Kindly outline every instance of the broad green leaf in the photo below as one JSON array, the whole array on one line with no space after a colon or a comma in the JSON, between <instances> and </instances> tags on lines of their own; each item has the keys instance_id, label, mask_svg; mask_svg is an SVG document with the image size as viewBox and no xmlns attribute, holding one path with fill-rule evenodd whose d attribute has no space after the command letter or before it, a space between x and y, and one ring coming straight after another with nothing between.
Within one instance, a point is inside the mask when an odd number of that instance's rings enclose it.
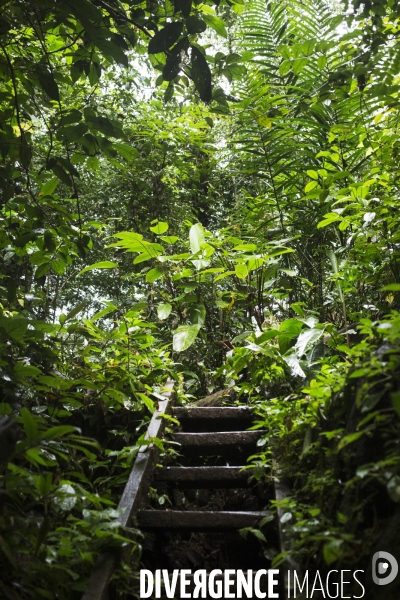
<instances>
[{"instance_id":1,"label":"broad green leaf","mask_svg":"<svg viewBox=\"0 0 400 600\"><path fill-rule=\"evenodd\" d=\"M206 58L198 48L192 45L191 52L191 75L196 88L199 93L201 100L207 103L212 99L212 86L211 73Z\"/></svg>"},{"instance_id":2,"label":"broad green leaf","mask_svg":"<svg viewBox=\"0 0 400 600\"><path fill-rule=\"evenodd\" d=\"M280 350L282 354L286 353L294 344L303 326L302 322L296 319L288 319L280 324L278 341Z\"/></svg>"},{"instance_id":3,"label":"broad green leaf","mask_svg":"<svg viewBox=\"0 0 400 600\"><path fill-rule=\"evenodd\" d=\"M207 28L207 24L206 26L205 20L201 19L196 15L191 15L193 16L189 16L186 20L186 25L188 33L191 34L201 33L205 31Z\"/></svg>"},{"instance_id":4,"label":"broad green leaf","mask_svg":"<svg viewBox=\"0 0 400 600\"><path fill-rule=\"evenodd\" d=\"M194 342L196 338L201 327L199 324L195 324L191 325L184 325L179 327L174 331L173 338L173 349L177 352L181 352L185 350L191 346Z\"/></svg>"},{"instance_id":5,"label":"broad green leaf","mask_svg":"<svg viewBox=\"0 0 400 600\"><path fill-rule=\"evenodd\" d=\"M263 258L253 258L249 260L248 260L246 264L249 272L257 269L261 267L262 266L264 261Z\"/></svg>"},{"instance_id":6,"label":"broad green leaf","mask_svg":"<svg viewBox=\"0 0 400 600\"><path fill-rule=\"evenodd\" d=\"M397 292L400 291L400 283L392 283L387 285L382 288L383 291L393 291Z\"/></svg>"},{"instance_id":7,"label":"broad green leaf","mask_svg":"<svg viewBox=\"0 0 400 600\"><path fill-rule=\"evenodd\" d=\"M53 74L48 70L46 66L42 65L37 65L36 72L40 85L52 101L53 100L58 101L60 97L58 85L54 78Z\"/></svg>"},{"instance_id":8,"label":"broad green leaf","mask_svg":"<svg viewBox=\"0 0 400 600\"><path fill-rule=\"evenodd\" d=\"M54 177L51 179L45 184L44 185L41 190L41 195L52 195L55 191L58 185L59 181L58 177Z\"/></svg>"},{"instance_id":9,"label":"broad green leaf","mask_svg":"<svg viewBox=\"0 0 400 600\"><path fill-rule=\"evenodd\" d=\"M155 409L155 405L153 400L149 398L146 394L138 392L135 393L135 394L151 413L154 413Z\"/></svg>"},{"instance_id":10,"label":"broad green leaf","mask_svg":"<svg viewBox=\"0 0 400 600\"><path fill-rule=\"evenodd\" d=\"M340 451L342 449L346 446L358 440L361 436L365 434L365 430L363 430L344 436L341 440L338 446L338 450Z\"/></svg>"},{"instance_id":11,"label":"broad green leaf","mask_svg":"<svg viewBox=\"0 0 400 600\"><path fill-rule=\"evenodd\" d=\"M35 444L38 440L38 426L36 421L34 417L28 409L24 407L21 410L20 414L24 429L27 440L30 445Z\"/></svg>"},{"instance_id":12,"label":"broad green leaf","mask_svg":"<svg viewBox=\"0 0 400 600\"><path fill-rule=\"evenodd\" d=\"M58 426L51 427L44 432L40 437L44 440L51 440L56 439L69 433L79 433L79 429L73 426L67 425L62 425Z\"/></svg>"},{"instance_id":13,"label":"broad green leaf","mask_svg":"<svg viewBox=\"0 0 400 600\"><path fill-rule=\"evenodd\" d=\"M172 310L172 306L168 303L163 303L165 304L160 304L157 309L157 313L159 320L163 320L168 318Z\"/></svg>"},{"instance_id":14,"label":"broad green leaf","mask_svg":"<svg viewBox=\"0 0 400 600\"><path fill-rule=\"evenodd\" d=\"M61 275L65 272L66 268L66 263L62 260L57 259L52 261L51 262L51 267L53 271L57 274Z\"/></svg>"},{"instance_id":15,"label":"broad green leaf","mask_svg":"<svg viewBox=\"0 0 400 600\"><path fill-rule=\"evenodd\" d=\"M243 279L247 277L248 273L248 269L245 263L240 263L236 265L235 266L235 272L236 276L240 279Z\"/></svg>"},{"instance_id":16,"label":"broad green leaf","mask_svg":"<svg viewBox=\"0 0 400 600\"><path fill-rule=\"evenodd\" d=\"M400 477L399 475L395 475L393 476L392 476L387 484L387 490L389 495L392 500L392 501L397 503L400 502Z\"/></svg>"},{"instance_id":17,"label":"broad green leaf","mask_svg":"<svg viewBox=\"0 0 400 600\"><path fill-rule=\"evenodd\" d=\"M121 143L114 143L113 146L117 151L124 159L128 161L132 161L136 159L138 155L138 151L134 147L127 144Z\"/></svg>"},{"instance_id":18,"label":"broad green leaf","mask_svg":"<svg viewBox=\"0 0 400 600\"><path fill-rule=\"evenodd\" d=\"M133 264L139 264L143 262L145 262L154 258L155 258L154 253L150 253L146 252L136 256L133 262Z\"/></svg>"},{"instance_id":19,"label":"broad green leaf","mask_svg":"<svg viewBox=\"0 0 400 600\"><path fill-rule=\"evenodd\" d=\"M292 69L294 74L297 75L304 69L308 62L308 60L304 58L299 58L301 59L297 59L293 60L292 65Z\"/></svg>"},{"instance_id":20,"label":"broad green leaf","mask_svg":"<svg viewBox=\"0 0 400 600\"><path fill-rule=\"evenodd\" d=\"M82 269L78 274L78 276L88 271L90 271L96 269L106 269L118 267L118 263L107 261L100 261L102 262L95 263Z\"/></svg>"},{"instance_id":21,"label":"broad green leaf","mask_svg":"<svg viewBox=\"0 0 400 600\"><path fill-rule=\"evenodd\" d=\"M305 193L307 193L311 191L318 186L318 182L314 180L312 180L306 184L305 189L304 188Z\"/></svg>"},{"instance_id":22,"label":"broad green leaf","mask_svg":"<svg viewBox=\"0 0 400 600\"><path fill-rule=\"evenodd\" d=\"M168 244L172 244L176 242L179 238L176 236L164 236L160 238L163 241Z\"/></svg>"},{"instance_id":23,"label":"broad green leaf","mask_svg":"<svg viewBox=\"0 0 400 600\"><path fill-rule=\"evenodd\" d=\"M17 363L14 368L14 372L17 377L29 377L33 376L40 375L42 374L41 370L37 367L33 365L29 365L18 363Z\"/></svg>"},{"instance_id":24,"label":"broad green leaf","mask_svg":"<svg viewBox=\"0 0 400 600\"><path fill-rule=\"evenodd\" d=\"M162 235L163 234L167 231L169 227L168 223L159 221L155 226L151 227L150 226L150 231L158 235Z\"/></svg>"},{"instance_id":25,"label":"broad green leaf","mask_svg":"<svg viewBox=\"0 0 400 600\"><path fill-rule=\"evenodd\" d=\"M224 21L218 17L210 14L203 14L202 17L208 26L212 28L217 33L223 37L227 38L227 32Z\"/></svg>"},{"instance_id":26,"label":"broad green leaf","mask_svg":"<svg viewBox=\"0 0 400 600\"><path fill-rule=\"evenodd\" d=\"M307 377L306 376L298 358L297 354L292 354L283 357L284 360L292 370L292 374L299 377L303 378Z\"/></svg>"},{"instance_id":27,"label":"broad green leaf","mask_svg":"<svg viewBox=\"0 0 400 600\"><path fill-rule=\"evenodd\" d=\"M121 137L121 133L114 125L110 119L104 116L93 116L89 115L84 119L89 125L90 128L100 132L109 137L114 137L118 138Z\"/></svg>"},{"instance_id":28,"label":"broad green leaf","mask_svg":"<svg viewBox=\"0 0 400 600\"><path fill-rule=\"evenodd\" d=\"M309 348L313 344L320 339L324 332L322 329L316 329L308 329L301 332L298 338L296 343L295 348L299 356L302 356Z\"/></svg>"},{"instance_id":29,"label":"broad green leaf","mask_svg":"<svg viewBox=\"0 0 400 600\"><path fill-rule=\"evenodd\" d=\"M182 12L183 16L187 17L190 15L192 4L192 0L174 0L175 13Z\"/></svg>"},{"instance_id":30,"label":"broad green leaf","mask_svg":"<svg viewBox=\"0 0 400 600\"><path fill-rule=\"evenodd\" d=\"M13 316L15 317L10 317L0 316L0 327L4 328L6 335L17 341L23 341L28 326L28 322L26 318L20 315Z\"/></svg>"},{"instance_id":31,"label":"broad green leaf","mask_svg":"<svg viewBox=\"0 0 400 600\"><path fill-rule=\"evenodd\" d=\"M341 547L343 542L341 539L331 540L323 545L323 556L325 561L328 566L335 562L342 557L342 552Z\"/></svg>"},{"instance_id":32,"label":"broad green leaf","mask_svg":"<svg viewBox=\"0 0 400 600\"><path fill-rule=\"evenodd\" d=\"M190 228L189 237L190 247L193 254L195 254L200 251L202 245L205 241L205 235L203 226L199 223L197 223Z\"/></svg>"},{"instance_id":33,"label":"broad green leaf","mask_svg":"<svg viewBox=\"0 0 400 600\"><path fill-rule=\"evenodd\" d=\"M160 269L156 268L152 268L146 275L146 280L148 283L152 283L161 277L162 277L163 273Z\"/></svg>"},{"instance_id":34,"label":"broad green leaf","mask_svg":"<svg viewBox=\"0 0 400 600\"><path fill-rule=\"evenodd\" d=\"M63 483L58 489L54 498L54 502L61 510L66 511L70 511L75 505L77 501L77 495L74 488L68 483Z\"/></svg>"},{"instance_id":35,"label":"broad green leaf","mask_svg":"<svg viewBox=\"0 0 400 600\"><path fill-rule=\"evenodd\" d=\"M206 316L206 307L202 304L197 304L190 309L190 320L195 324L202 326L205 324Z\"/></svg>"},{"instance_id":36,"label":"broad green leaf","mask_svg":"<svg viewBox=\"0 0 400 600\"><path fill-rule=\"evenodd\" d=\"M149 54L157 54L163 52L167 52L172 45L177 41L181 34L183 29L183 25L182 22L174 21L176 22L167 23L164 28L157 32L154 36L150 41L148 46L148 50Z\"/></svg>"}]
</instances>

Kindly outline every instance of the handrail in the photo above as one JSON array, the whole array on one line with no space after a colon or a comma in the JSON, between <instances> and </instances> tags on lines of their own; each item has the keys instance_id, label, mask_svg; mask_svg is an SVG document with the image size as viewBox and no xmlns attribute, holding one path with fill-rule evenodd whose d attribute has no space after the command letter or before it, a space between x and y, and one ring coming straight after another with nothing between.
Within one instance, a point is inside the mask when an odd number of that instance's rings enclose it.
<instances>
[{"instance_id":1,"label":"handrail","mask_svg":"<svg viewBox=\"0 0 400 600\"><path fill-rule=\"evenodd\" d=\"M127 482L118 505L118 509L124 509L122 515L117 519L122 526L127 526L138 509L146 494L151 480L152 468L158 454L158 450L154 443L140 447ZM108 600L108 585L117 561L116 553L105 552L99 556L89 579L86 589L81 600ZM159 401L158 407L151 419L145 436L145 440L162 436L165 420L159 417L168 412L171 405L174 384L172 380L168 380L165 387L169 390L162 393L166 400Z\"/></svg>"}]
</instances>

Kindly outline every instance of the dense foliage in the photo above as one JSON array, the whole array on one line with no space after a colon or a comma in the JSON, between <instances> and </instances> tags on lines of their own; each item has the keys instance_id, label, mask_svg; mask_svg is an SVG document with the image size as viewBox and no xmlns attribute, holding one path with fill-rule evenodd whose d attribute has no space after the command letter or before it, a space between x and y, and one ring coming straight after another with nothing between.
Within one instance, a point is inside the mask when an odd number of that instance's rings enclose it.
<instances>
[{"instance_id":1,"label":"dense foliage","mask_svg":"<svg viewBox=\"0 0 400 600\"><path fill-rule=\"evenodd\" d=\"M281 477L289 480L293 494L284 504L284 525L292 539L290 552L306 569L367 568L373 551L384 549L399 554L399 543L394 534L400 517L399 419L400 415L399 106L399 6L390 0L336 5L322 1L187 1L145 2L45 0L33 3L11 0L0 2L0 195L0 375L3 387L0 408L0 596L14 600L79 598L97 554L107 546L129 548L131 565L139 558L140 532L118 528L117 503L150 416L168 378L175 379L178 401L184 402L226 386L235 386L239 402L255 404L261 427L270 429L252 463L256 477ZM127 565L117 572L116 594L123 598L135 577ZM267 545L264 550L278 564L287 557ZM398 597L396 582L386 588L388 598Z\"/></svg>"}]
</instances>

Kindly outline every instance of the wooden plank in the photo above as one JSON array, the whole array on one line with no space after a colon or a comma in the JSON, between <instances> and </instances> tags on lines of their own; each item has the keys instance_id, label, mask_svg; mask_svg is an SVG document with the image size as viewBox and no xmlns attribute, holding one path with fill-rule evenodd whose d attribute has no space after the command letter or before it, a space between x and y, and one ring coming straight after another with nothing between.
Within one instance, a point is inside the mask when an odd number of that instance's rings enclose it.
<instances>
[{"instance_id":1,"label":"wooden plank","mask_svg":"<svg viewBox=\"0 0 400 600\"><path fill-rule=\"evenodd\" d=\"M188 511L166 510L142 510L137 513L138 523L141 528L148 529L176 530L183 529L191 531L216 531L235 530L247 527L256 527L259 521L266 516L267 513L258 511L247 512L237 511Z\"/></svg>"},{"instance_id":2,"label":"wooden plank","mask_svg":"<svg viewBox=\"0 0 400 600\"><path fill-rule=\"evenodd\" d=\"M261 437L267 431L261 430L255 431L236 431L208 433L175 433L172 438L184 448L205 448L209 447L216 448L227 446L233 448L239 448L242 446L254 446Z\"/></svg>"},{"instance_id":3,"label":"wooden plank","mask_svg":"<svg viewBox=\"0 0 400 600\"><path fill-rule=\"evenodd\" d=\"M158 455L158 450L153 443L140 448L134 463L128 480L118 505L118 509L125 509L118 521L124 526L128 525L132 517L147 494L151 479L152 468ZM108 553L99 556L91 575L85 592L81 600L108 600L108 584L115 566L116 556ZM166 399L159 402L158 408L152 417L144 439L148 439L161 436L166 422L159 415L167 413L173 389L173 383L170 379L165 386L169 389L162 394Z\"/></svg>"},{"instance_id":4,"label":"wooden plank","mask_svg":"<svg viewBox=\"0 0 400 600\"><path fill-rule=\"evenodd\" d=\"M156 470L154 477L155 482L167 482L174 486L193 488L209 487L209 486L222 488L229 487L247 487L249 478L251 475L250 469L243 470L244 467L240 466L235 467L229 466L211 467L164 467Z\"/></svg>"},{"instance_id":5,"label":"wooden plank","mask_svg":"<svg viewBox=\"0 0 400 600\"><path fill-rule=\"evenodd\" d=\"M227 419L250 420L254 417L253 411L248 407L198 407L195 406L191 407L174 407L172 412L173 416L179 420L190 419Z\"/></svg>"}]
</instances>

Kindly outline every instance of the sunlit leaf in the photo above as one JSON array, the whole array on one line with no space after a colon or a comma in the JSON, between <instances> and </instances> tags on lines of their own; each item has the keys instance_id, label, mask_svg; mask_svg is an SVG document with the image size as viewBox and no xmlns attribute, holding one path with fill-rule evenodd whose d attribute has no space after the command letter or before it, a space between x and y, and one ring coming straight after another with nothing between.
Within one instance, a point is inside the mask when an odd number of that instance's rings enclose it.
<instances>
[{"instance_id":1,"label":"sunlit leaf","mask_svg":"<svg viewBox=\"0 0 400 600\"><path fill-rule=\"evenodd\" d=\"M173 349L177 352L181 352L189 348L194 342L202 325L198 324L194 324L192 325L183 325L179 327L174 331L173 338Z\"/></svg>"}]
</instances>

